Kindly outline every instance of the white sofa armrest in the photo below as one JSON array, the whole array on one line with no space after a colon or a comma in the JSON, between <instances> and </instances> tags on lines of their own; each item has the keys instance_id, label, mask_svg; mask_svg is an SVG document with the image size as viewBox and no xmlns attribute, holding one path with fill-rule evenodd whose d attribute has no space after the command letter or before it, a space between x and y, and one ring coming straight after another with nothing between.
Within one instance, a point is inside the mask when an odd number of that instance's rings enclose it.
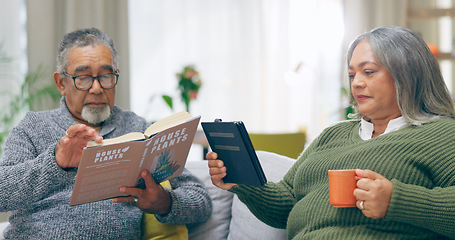
<instances>
[{"instance_id":1,"label":"white sofa armrest","mask_svg":"<svg viewBox=\"0 0 455 240\"><path fill-rule=\"evenodd\" d=\"M204 160L199 161L188 161L186 164L186 168L203 181L207 188L212 201L213 208L211 217L206 222L187 225L190 240L205 240L209 239L226 240L229 233L229 226L231 219L231 215L232 203L234 194L230 192L220 189L212 184L210 178L208 166L208 162Z\"/></svg>"}]
</instances>

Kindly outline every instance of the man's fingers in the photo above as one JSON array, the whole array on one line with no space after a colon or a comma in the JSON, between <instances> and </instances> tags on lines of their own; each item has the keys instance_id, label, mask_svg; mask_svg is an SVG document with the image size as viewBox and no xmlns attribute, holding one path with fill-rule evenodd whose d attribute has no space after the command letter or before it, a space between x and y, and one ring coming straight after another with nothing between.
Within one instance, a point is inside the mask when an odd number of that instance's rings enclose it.
<instances>
[{"instance_id":1,"label":"man's fingers","mask_svg":"<svg viewBox=\"0 0 455 240\"><path fill-rule=\"evenodd\" d=\"M96 130L95 129L84 124L76 124L69 127L66 132L66 136L72 138L79 134L88 135L92 135L96 134Z\"/></svg>"},{"instance_id":2,"label":"man's fingers","mask_svg":"<svg viewBox=\"0 0 455 240\"><path fill-rule=\"evenodd\" d=\"M123 202L130 203L134 201L130 200L134 197L116 197L118 198L113 198L112 201L114 203L125 203Z\"/></svg>"},{"instance_id":3,"label":"man's fingers","mask_svg":"<svg viewBox=\"0 0 455 240\"><path fill-rule=\"evenodd\" d=\"M137 188L133 187L129 187L122 186L119 190L126 195L139 198L140 197L142 196L142 193L144 190ZM127 199L126 201L122 201L125 202L129 202ZM123 196L122 199L124 198Z\"/></svg>"},{"instance_id":4,"label":"man's fingers","mask_svg":"<svg viewBox=\"0 0 455 240\"><path fill-rule=\"evenodd\" d=\"M83 131L88 127L84 124L76 124L69 127L66 132L66 136L70 138L75 137L79 132Z\"/></svg>"},{"instance_id":5,"label":"man's fingers","mask_svg":"<svg viewBox=\"0 0 455 240\"><path fill-rule=\"evenodd\" d=\"M139 198L144 194L144 191L157 191L154 189L161 187L155 181L148 170L144 170L141 172L141 176L144 180L145 186L145 190L135 187L127 187L123 186L118 190L123 193L127 195Z\"/></svg>"},{"instance_id":6,"label":"man's fingers","mask_svg":"<svg viewBox=\"0 0 455 240\"><path fill-rule=\"evenodd\" d=\"M158 185L155 181L151 175L149 171L145 170L144 169L141 173L141 176L144 180L144 184L145 182L146 189L149 189L157 187Z\"/></svg>"},{"instance_id":7,"label":"man's fingers","mask_svg":"<svg viewBox=\"0 0 455 240\"><path fill-rule=\"evenodd\" d=\"M102 142L103 138L99 133L96 133L95 135L95 139L94 140L99 143Z\"/></svg>"}]
</instances>

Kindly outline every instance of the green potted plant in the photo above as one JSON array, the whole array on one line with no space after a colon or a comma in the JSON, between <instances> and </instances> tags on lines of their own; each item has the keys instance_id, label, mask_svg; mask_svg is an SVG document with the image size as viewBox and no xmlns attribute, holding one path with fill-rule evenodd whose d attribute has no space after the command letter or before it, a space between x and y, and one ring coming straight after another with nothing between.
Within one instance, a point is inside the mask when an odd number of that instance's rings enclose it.
<instances>
[{"instance_id":1,"label":"green potted plant","mask_svg":"<svg viewBox=\"0 0 455 240\"><path fill-rule=\"evenodd\" d=\"M176 74L178 81L178 91L179 89L181 99L185 105L186 112L190 112L190 105L191 101L196 99L200 88L203 83L199 77L199 72L195 69L194 65L188 65L183 68L182 72ZM162 95L163 99L169 107L173 110L173 98L168 95Z\"/></svg>"},{"instance_id":2,"label":"green potted plant","mask_svg":"<svg viewBox=\"0 0 455 240\"><path fill-rule=\"evenodd\" d=\"M49 76L47 72L40 66L37 70L27 74L19 87L19 93L12 93L9 91L5 91L0 94L6 95L10 94L10 100L5 108L0 109L0 156L2 151L1 147L6 139L9 133L24 112L28 111L41 106L45 103L50 103L55 105L57 103L61 96L53 82L45 85L39 85L39 80ZM9 65L12 61L12 58L8 57L4 51L2 51L0 44L0 78L7 76L6 69L8 69Z\"/></svg>"}]
</instances>

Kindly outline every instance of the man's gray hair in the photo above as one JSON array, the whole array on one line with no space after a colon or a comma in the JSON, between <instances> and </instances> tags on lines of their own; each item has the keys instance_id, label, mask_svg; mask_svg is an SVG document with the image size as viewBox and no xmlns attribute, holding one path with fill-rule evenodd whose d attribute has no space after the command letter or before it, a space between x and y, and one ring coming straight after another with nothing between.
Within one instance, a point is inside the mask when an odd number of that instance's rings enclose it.
<instances>
[{"instance_id":1,"label":"man's gray hair","mask_svg":"<svg viewBox=\"0 0 455 240\"><path fill-rule=\"evenodd\" d=\"M56 60L57 64L57 72L61 73L65 71L68 63L68 52L72 49L76 47L94 46L100 44L107 46L110 50L112 56L113 62L112 64L115 69L118 69L118 55L116 50L114 44L113 40L105 33L95 28L88 28L74 31L65 35L59 44Z\"/></svg>"},{"instance_id":2,"label":"man's gray hair","mask_svg":"<svg viewBox=\"0 0 455 240\"><path fill-rule=\"evenodd\" d=\"M398 105L404 118L411 123L416 125L436 119L443 116L455 118L455 112L454 105L441 73L438 61L428 47L425 41L416 33L404 27L392 26L385 26L376 28L359 36L351 45L347 54L347 63L349 64L354 50L358 43L366 39L370 44L376 60L393 76L396 92ZM351 104L357 109L357 104L351 93L350 98ZM361 118L361 113L356 115Z\"/></svg>"}]
</instances>

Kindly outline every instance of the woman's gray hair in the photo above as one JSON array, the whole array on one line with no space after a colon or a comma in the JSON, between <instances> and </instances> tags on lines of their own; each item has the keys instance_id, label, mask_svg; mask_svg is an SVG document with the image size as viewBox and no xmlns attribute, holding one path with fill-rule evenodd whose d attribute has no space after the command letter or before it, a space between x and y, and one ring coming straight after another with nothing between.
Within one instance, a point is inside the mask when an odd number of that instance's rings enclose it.
<instances>
[{"instance_id":1,"label":"woman's gray hair","mask_svg":"<svg viewBox=\"0 0 455 240\"><path fill-rule=\"evenodd\" d=\"M455 112L454 105L449 92L441 74L439 63L428 47L425 41L416 33L404 27L392 26L385 26L376 28L359 36L351 45L347 54L347 63L349 64L354 50L358 43L366 39L370 44L375 57L380 64L393 76L396 92L398 105L404 118L408 120L411 124L419 124L431 121L443 116L455 118ZM350 91L350 103L358 110L357 104ZM361 114L356 114L356 117L361 117Z\"/></svg>"},{"instance_id":2,"label":"woman's gray hair","mask_svg":"<svg viewBox=\"0 0 455 240\"><path fill-rule=\"evenodd\" d=\"M74 31L65 35L59 44L56 60L57 64L57 72L61 73L65 71L68 63L68 52L74 48L77 47L94 46L100 44L107 46L110 50L112 56L113 62L112 64L115 69L118 69L118 55L116 50L114 44L113 40L105 33L95 28L88 28Z\"/></svg>"}]
</instances>

